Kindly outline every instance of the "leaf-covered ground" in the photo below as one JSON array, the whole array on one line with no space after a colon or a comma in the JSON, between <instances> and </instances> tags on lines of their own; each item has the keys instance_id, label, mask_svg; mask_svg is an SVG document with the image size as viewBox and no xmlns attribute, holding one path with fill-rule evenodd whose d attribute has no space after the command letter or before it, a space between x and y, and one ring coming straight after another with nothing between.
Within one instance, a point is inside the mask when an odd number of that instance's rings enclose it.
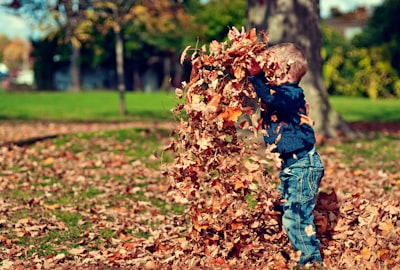
<instances>
[{"instance_id":1,"label":"leaf-covered ground","mask_svg":"<svg viewBox=\"0 0 400 270\"><path fill-rule=\"evenodd\" d=\"M266 237L265 247L272 243L276 250L275 255L266 257L269 252L257 244L245 246L252 259L238 258L233 254L223 258L216 249L201 255L189 247L185 235L187 228L181 217L185 207L174 203L168 197L168 184L163 176L164 164L171 162L170 157L162 153L162 149L170 142L168 130L152 128L73 134L69 132L76 132L111 129L108 125L100 125L95 128L81 124L77 130L75 125L49 124L38 134L37 124L2 125L1 142L9 142L0 146L0 269L220 269L251 269L262 261L262 269L283 269L293 267L296 257L278 223L271 225L271 232L279 231L276 235ZM378 133L368 132L370 138L366 140L328 142L319 148L326 167L326 173L321 188L322 193L315 214L327 269L398 269L400 264L400 135L398 129L387 126ZM34 142L28 139L60 133L65 135ZM378 125L356 124L358 129L377 129ZM271 172L271 185L277 181L277 172ZM18 145L10 142L24 140Z\"/></svg>"}]
</instances>

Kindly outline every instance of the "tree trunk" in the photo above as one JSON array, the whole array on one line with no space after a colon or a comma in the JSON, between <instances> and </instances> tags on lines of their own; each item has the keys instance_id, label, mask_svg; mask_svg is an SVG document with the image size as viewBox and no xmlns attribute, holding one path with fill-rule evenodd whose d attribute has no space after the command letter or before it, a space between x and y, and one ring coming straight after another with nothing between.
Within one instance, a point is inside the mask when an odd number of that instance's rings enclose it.
<instances>
[{"instance_id":1,"label":"tree trunk","mask_svg":"<svg viewBox=\"0 0 400 270\"><path fill-rule=\"evenodd\" d=\"M71 54L70 63L70 74L71 82L69 86L69 91L74 92L79 92L80 90L80 66L79 62L80 54L80 48L76 46L71 42L70 44L72 52Z\"/></svg>"},{"instance_id":2,"label":"tree trunk","mask_svg":"<svg viewBox=\"0 0 400 270\"><path fill-rule=\"evenodd\" d=\"M120 25L116 24L114 28L114 31L116 39L116 58L117 80L117 85L119 93L120 108L120 112L121 116L126 114L125 95L124 71L123 46L123 42L121 34L121 29Z\"/></svg>"},{"instance_id":3,"label":"tree trunk","mask_svg":"<svg viewBox=\"0 0 400 270\"><path fill-rule=\"evenodd\" d=\"M263 29L268 31L271 45L283 42L290 42L294 43L300 47L304 53L308 61L308 71L306 75L302 80L301 85L305 92L307 101L311 106L311 116L315 121L315 130L318 136L330 138L336 137L340 134L349 137L354 137L358 134L350 128L350 127L330 105L327 92L323 85L321 49L322 45L322 34L320 26L321 25L319 13L319 0L287 0L283 1L275 0L248 0L248 11L247 9L248 29L256 28L258 32Z\"/></svg>"},{"instance_id":4,"label":"tree trunk","mask_svg":"<svg viewBox=\"0 0 400 270\"><path fill-rule=\"evenodd\" d=\"M171 87L171 63L172 63L170 55L163 57L163 77L161 85L161 90L166 91L168 91Z\"/></svg>"}]
</instances>

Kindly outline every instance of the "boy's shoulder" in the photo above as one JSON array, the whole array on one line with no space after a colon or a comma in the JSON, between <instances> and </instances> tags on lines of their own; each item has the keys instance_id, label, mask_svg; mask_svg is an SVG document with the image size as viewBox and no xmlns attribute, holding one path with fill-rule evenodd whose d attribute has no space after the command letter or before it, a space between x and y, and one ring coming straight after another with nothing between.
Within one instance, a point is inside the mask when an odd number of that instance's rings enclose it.
<instances>
[{"instance_id":1,"label":"boy's shoulder","mask_svg":"<svg viewBox=\"0 0 400 270\"><path fill-rule=\"evenodd\" d=\"M273 89L286 91L299 92L303 92L303 89L299 86L299 82L290 82L286 83L274 86L274 85L269 86Z\"/></svg>"}]
</instances>

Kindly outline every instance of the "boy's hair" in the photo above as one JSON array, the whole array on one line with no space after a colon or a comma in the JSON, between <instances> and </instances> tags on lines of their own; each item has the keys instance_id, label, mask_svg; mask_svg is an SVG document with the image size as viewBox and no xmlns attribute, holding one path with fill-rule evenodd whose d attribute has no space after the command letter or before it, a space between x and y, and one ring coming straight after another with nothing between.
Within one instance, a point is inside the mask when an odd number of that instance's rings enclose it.
<instances>
[{"instance_id":1,"label":"boy's hair","mask_svg":"<svg viewBox=\"0 0 400 270\"><path fill-rule=\"evenodd\" d=\"M294 81L300 81L302 77L306 74L307 70L307 61L304 56L302 52L295 44L291 43L282 43L275 45L268 48L268 51L274 52L278 59L278 63L281 68L287 68L287 72Z\"/></svg>"}]
</instances>

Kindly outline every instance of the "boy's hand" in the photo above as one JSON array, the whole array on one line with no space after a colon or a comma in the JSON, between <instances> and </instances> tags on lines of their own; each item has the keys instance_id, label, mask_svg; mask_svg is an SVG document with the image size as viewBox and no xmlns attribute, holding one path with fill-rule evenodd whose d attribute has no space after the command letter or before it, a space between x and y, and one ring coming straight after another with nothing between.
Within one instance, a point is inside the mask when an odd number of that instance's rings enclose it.
<instances>
[{"instance_id":1,"label":"boy's hand","mask_svg":"<svg viewBox=\"0 0 400 270\"><path fill-rule=\"evenodd\" d=\"M313 120L308 116L303 114L300 114L300 125L307 124L307 125L312 126L315 124Z\"/></svg>"},{"instance_id":2,"label":"boy's hand","mask_svg":"<svg viewBox=\"0 0 400 270\"><path fill-rule=\"evenodd\" d=\"M254 76L260 73L262 70L258 63L255 59L251 59L249 64L248 62L246 66L246 67L250 75L250 76Z\"/></svg>"}]
</instances>

